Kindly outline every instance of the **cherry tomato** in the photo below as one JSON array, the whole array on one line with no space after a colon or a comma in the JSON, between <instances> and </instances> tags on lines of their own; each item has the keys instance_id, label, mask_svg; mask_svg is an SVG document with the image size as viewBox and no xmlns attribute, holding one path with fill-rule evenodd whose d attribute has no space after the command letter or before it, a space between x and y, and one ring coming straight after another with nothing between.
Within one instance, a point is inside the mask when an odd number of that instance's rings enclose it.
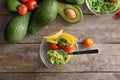
<instances>
[{"instance_id":1,"label":"cherry tomato","mask_svg":"<svg viewBox=\"0 0 120 80\"><path fill-rule=\"evenodd\" d=\"M18 13L21 15L25 15L28 11L27 6L25 4L21 4L18 8Z\"/></svg>"},{"instance_id":2,"label":"cherry tomato","mask_svg":"<svg viewBox=\"0 0 120 80\"><path fill-rule=\"evenodd\" d=\"M35 0L28 0L31 1L37 1Z\"/></svg>"},{"instance_id":3,"label":"cherry tomato","mask_svg":"<svg viewBox=\"0 0 120 80\"><path fill-rule=\"evenodd\" d=\"M37 1L35 0L29 0L26 5L27 5L28 10L34 10L37 6Z\"/></svg>"},{"instance_id":4,"label":"cherry tomato","mask_svg":"<svg viewBox=\"0 0 120 80\"><path fill-rule=\"evenodd\" d=\"M86 38L84 41L84 46L86 46L88 48L92 47L94 43L93 39L89 38Z\"/></svg>"},{"instance_id":5,"label":"cherry tomato","mask_svg":"<svg viewBox=\"0 0 120 80\"><path fill-rule=\"evenodd\" d=\"M50 43L50 47L52 50L56 50L60 48L55 44L53 43Z\"/></svg>"},{"instance_id":6,"label":"cherry tomato","mask_svg":"<svg viewBox=\"0 0 120 80\"><path fill-rule=\"evenodd\" d=\"M119 11L116 15L119 17L120 17L120 13Z\"/></svg>"},{"instance_id":7,"label":"cherry tomato","mask_svg":"<svg viewBox=\"0 0 120 80\"><path fill-rule=\"evenodd\" d=\"M108 0L111 2L116 2L116 0Z\"/></svg>"},{"instance_id":8,"label":"cherry tomato","mask_svg":"<svg viewBox=\"0 0 120 80\"><path fill-rule=\"evenodd\" d=\"M30 0L21 0L21 2L28 2Z\"/></svg>"},{"instance_id":9,"label":"cherry tomato","mask_svg":"<svg viewBox=\"0 0 120 80\"><path fill-rule=\"evenodd\" d=\"M71 44L70 46L64 47L64 51L69 53L73 51L74 48Z\"/></svg>"}]
</instances>

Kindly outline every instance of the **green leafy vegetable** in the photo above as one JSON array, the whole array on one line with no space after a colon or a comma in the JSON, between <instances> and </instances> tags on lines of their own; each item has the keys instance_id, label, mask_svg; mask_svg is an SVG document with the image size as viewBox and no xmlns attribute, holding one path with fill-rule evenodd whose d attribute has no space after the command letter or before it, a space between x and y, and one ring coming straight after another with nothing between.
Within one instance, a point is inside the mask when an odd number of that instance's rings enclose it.
<instances>
[{"instance_id":1,"label":"green leafy vegetable","mask_svg":"<svg viewBox=\"0 0 120 80\"><path fill-rule=\"evenodd\" d=\"M54 43L54 44L58 44L58 39L54 40L55 39L47 39L47 42Z\"/></svg>"},{"instance_id":2,"label":"green leafy vegetable","mask_svg":"<svg viewBox=\"0 0 120 80\"><path fill-rule=\"evenodd\" d=\"M88 0L88 3L91 9L98 13L106 13L113 12L117 9L118 3L118 1L114 2L110 2L109 0Z\"/></svg>"},{"instance_id":3,"label":"green leafy vegetable","mask_svg":"<svg viewBox=\"0 0 120 80\"><path fill-rule=\"evenodd\" d=\"M64 47L65 46L69 46L70 45L67 41L66 39L62 38L60 39L59 39L58 43L59 45Z\"/></svg>"}]
</instances>

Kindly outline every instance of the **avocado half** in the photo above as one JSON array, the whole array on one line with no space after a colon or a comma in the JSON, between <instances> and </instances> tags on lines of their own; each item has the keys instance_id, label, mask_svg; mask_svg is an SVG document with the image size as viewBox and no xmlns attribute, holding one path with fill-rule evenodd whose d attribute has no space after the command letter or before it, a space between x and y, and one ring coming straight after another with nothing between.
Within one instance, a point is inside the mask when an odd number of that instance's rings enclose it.
<instances>
[{"instance_id":1,"label":"avocado half","mask_svg":"<svg viewBox=\"0 0 120 80\"><path fill-rule=\"evenodd\" d=\"M57 7L59 8L58 13L66 22L74 24L80 22L83 18L83 14L81 8L77 5L68 4L64 3L58 2L59 6Z\"/></svg>"}]
</instances>

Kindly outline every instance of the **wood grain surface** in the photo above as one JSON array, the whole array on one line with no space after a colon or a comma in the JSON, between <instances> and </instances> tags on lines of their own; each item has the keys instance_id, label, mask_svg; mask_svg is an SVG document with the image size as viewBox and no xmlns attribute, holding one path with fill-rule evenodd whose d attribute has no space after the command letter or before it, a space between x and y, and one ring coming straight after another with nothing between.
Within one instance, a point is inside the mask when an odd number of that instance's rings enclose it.
<instances>
[{"instance_id":1,"label":"wood grain surface","mask_svg":"<svg viewBox=\"0 0 120 80\"><path fill-rule=\"evenodd\" d=\"M62 17L57 17L55 21L50 24L46 26L41 30L36 33L37 34L32 35L28 35L19 43L40 43L42 41L43 37L56 31L59 31L61 29L65 29L63 30L71 34L77 36L75 37L79 38L79 41L77 42L82 42L84 38L89 37L93 38L94 39L96 43L120 43L120 34L119 36L120 29L119 24L120 26L120 19L117 19L115 16L111 17L100 17L93 15L84 15L84 18L82 22L77 24L70 24L66 22L62 19L60 18ZM3 37L5 26L6 28L6 25L10 20L13 16L9 15L3 15L1 16L0 17L0 43L6 43L4 39L4 35Z\"/></svg>"},{"instance_id":2,"label":"wood grain surface","mask_svg":"<svg viewBox=\"0 0 120 80\"><path fill-rule=\"evenodd\" d=\"M82 9L84 14L84 18L80 23L76 24L70 24L66 22L59 16L50 24L45 27L44 28L33 35L28 34L22 41L17 44L9 44L5 41L4 36L4 30L7 24L15 15L7 12L4 7L4 0L0 0L0 80L119 80L120 78L120 27L120 19L115 16L103 17L99 17L95 15L92 14L88 9L85 4L81 6ZM83 42L84 38L89 37L93 38L95 42L95 43L91 49L99 49L99 53L98 54L80 55L76 56L75 60L74 61L71 65L64 69L60 70L48 69L43 63L40 57L40 47L43 37L53 32L58 31L61 29L64 29L64 31L76 36L79 40L78 39L79 50L84 50L88 49L83 46Z\"/></svg>"},{"instance_id":3,"label":"wood grain surface","mask_svg":"<svg viewBox=\"0 0 120 80\"><path fill-rule=\"evenodd\" d=\"M120 73L3 73L1 74L0 72L0 79L3 80L119 80L120 78Z\"/></svg>"},{"instance_id":4,"label":"wood grain surface","mask_svg":"<svg viewBox=\"0 0 120 80\"><path fill-rule=\"evenodd\" d=\"M94 49L99 49L99 53L98 54L80 55L77 56L74 61L71 65L64 69L60 70L49 69L46 67L45 66L40 58L40 54L39 51L40 45L38 44L20 44L12 45L8 44L4 44L0 46L0 72L76 72L97 71L106 71L104 72L111 71L120 71L120 65L119 61L120 57L120 45L118 44L96 44L91 48ZM79 50L85 50L83 44L79 44Z\"/></svg>"}]
</instances>

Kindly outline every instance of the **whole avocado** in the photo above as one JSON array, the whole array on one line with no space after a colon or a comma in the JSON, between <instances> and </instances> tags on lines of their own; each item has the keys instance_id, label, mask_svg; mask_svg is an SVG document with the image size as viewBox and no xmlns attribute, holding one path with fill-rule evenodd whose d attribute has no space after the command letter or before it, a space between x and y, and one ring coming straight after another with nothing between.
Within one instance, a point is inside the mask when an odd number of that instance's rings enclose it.
<instances>
[{"instance_id":1,"label":"whole avocado","mask_svg":"<svg viewBox=\"0 0 120 80\"><path fill-rule=\"evenodd\" d=\"M18 0L4 0L5 8L8 10L6 11L12 12L16 12L17 11L17 7L22 3Z\"/></svg>"},{"instance_id":2,"label":"whole avocado","mask_svg":"<svg viewBox=\"0 0 120 80\"><path fill-rule=\"evenodd\" d=\"M58 11L58 4L56 0L43 0L45 1L41 2L41 4L40 4L35 12L32 17L28 30L28 32L32 34L37 32L37 31L41 29L53 21L54 21L55 17L56 18Z\"/></svg>"},{"instance_id":3,"label":"whole avocado","mask_svg":"<svg viewBox=\"0 0 120 80\"><path fill-rule=\"evenodd\" d=\"M79 4L84 4L85 0L65 0L66 2L76 4L81 5Z\"/></svg>"},{"instance_id":4,"label":"whole avocado","mask_svg":"<svg viewBox=\"0 0 120 80\"><path fill-rule=\"evenodd\" d=\"M24 38L27 32L28 26L30 20L31 12L27 13L26 15L22 16L18 15L13 18L7 25L5 29L5 34L4 32L5 39L7 42L12 44L17 43Z\"/></svg>"}]
</instances>

